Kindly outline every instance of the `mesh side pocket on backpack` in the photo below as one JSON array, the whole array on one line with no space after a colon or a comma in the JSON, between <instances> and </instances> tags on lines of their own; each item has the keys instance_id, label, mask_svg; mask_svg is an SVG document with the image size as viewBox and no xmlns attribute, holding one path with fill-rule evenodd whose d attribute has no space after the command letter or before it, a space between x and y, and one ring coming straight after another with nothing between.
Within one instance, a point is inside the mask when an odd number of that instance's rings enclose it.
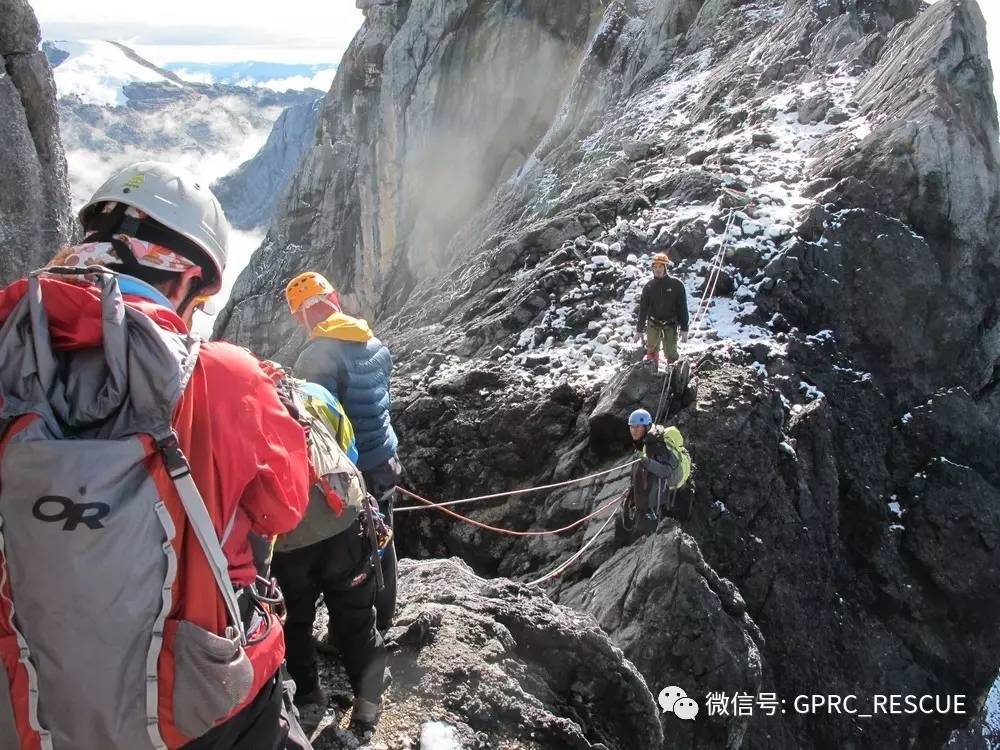
<instances>
[{"instance_id":1,"label":"mesh side pocket on backpack","mask_svg":"<svg viewBox=\"0 0 1000 750\"><path fill-rule=\"evenodd\" d=\"M21 746L18 736L10 683L11 677L4 662L6 658L0 653L0 748L16 748ZM18 653L19 648L14 637L0 638L0 651L9 650L14 654Z\"/></svg>"},{"instance_id":2,"label":"mesh side pocket on backpack","mask_svg":"<svg viewBox=\"0 0 1000 750\"><path fill-rule=\"evenodd\" d=\"M253 681L253 667L244 650L237 641L215 635L187 621L179 621L177 627L174 644L175 675L173 700L174 706L174 725L186 736L196 738L208 732L218 722L229 715L248 698Z\"/></svg>"}]
</instances>

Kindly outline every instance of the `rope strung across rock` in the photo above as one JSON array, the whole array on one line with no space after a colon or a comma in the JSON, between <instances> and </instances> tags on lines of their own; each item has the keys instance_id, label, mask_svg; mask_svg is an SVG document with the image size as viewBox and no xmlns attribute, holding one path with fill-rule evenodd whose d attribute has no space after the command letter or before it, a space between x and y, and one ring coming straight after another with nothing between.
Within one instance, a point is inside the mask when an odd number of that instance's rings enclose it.
<instances>
[{"instance_id":1,"label":"rope strung across rock","mask_svg":"<svg viewBox=\"0 0 1000 750\"><path fill-rule=\"evenodd\" d=\"M663 409L665 397L669 391L673 376L674 371L674 367L672 364L669 368L669 372L668 376L664 378L664 384L660 396L654 420L654 424L658 424L661 418L665 413Z\"/></svg>"},{"instance_id":2,"label":"rope strung across rock","mask_svg":"<svg viewBox=\"0 0 1000 750\"><path fill-rule=\"evenodd\" d=\"M691 339L695 338L700 334L704 334L708 329L698 329L706 314L714 295L724 262L726 249L731 235L731 229L734 222L736 212L735 209L730 211L721 244L712 261L701 299L689 326L692 332Z\"/></svg>"},{"instance_id":3,"label":"rope strung across rock","mask_svg":"<svg viewBox=\"0 0 1000 750\"><path fill-rule=\"evenodd\" d=\"M559 575L578 560L605 530L614 519L616 514L614 513L609 516L598 530L588 542L582 546L579 551L545 575L526 584L527 585L538 585L550 579ZM615 501L618 505L616 512L620 511L624 494Z\"/></svg>"},{"instance_id":4,"label":"rope strung across rock","mask_svg":"<svg viewBox=\"0 0 1000 750\"><path fill-rule=\"evenodd\" d=\"M502 528L483 523L457 513L403 488L397 486L398 491L430 507L438 510L456 519L482 529L496 533L512 536L523 537L535 537L555 535L574 529L620 501L620 496L580 519L568 525L558 529L539 531L519 531Z\"/></svg>"},{"instance_id":5,"label":"rope strung across rock","mask_svg":"<svg viewBox=\"0 0 1000 750\"><path fill-rule=\"evenodd\" d=\"M605 521L591 539L572 556L545 575L523 585L531 586L538 585L562 573L577 561L606 529L615 516L614 512ZM400 561L410 567L422 567L444 563L451 565L460 573L479 580L479 576L455 564L450 560L419 561ZM624 493L613 502L619 503L619 510L626 493ZM602 512L614 503L610 503L596 513Z\"/></svg>"},{"instance_id":6,"label":"rope strung across rock","mask_svg":"<svg viewBox=\"0 0 1000 750\"><path fill-rule=\"evenodd\" d=\"M433 503L422 498L419 499L426 505L409 506L394 509L393 513L440 508L515 495L525 494L554 489L580 483L629 468L638 461L634 459L624 464L579 478L546 485L466 498L439 503ZM394 489L415 498L420 497L398 486Z\"/></svg>"}]
</instances>

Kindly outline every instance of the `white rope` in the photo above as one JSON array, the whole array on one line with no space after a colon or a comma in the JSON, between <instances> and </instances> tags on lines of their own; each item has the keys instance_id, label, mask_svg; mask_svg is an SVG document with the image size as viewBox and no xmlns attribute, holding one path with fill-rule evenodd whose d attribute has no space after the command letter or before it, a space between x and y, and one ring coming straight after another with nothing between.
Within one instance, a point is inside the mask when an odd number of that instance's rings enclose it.
<instances>
[{"instance_id":1,"label":"white rope","mask_svg":"<svg viewBox=\"0 0 1000 750\"><path fill-rule=\"evenodd\" d=\"M605 521L594 535L578 552L544 576L526 584L527 586L537 585L549 579L558 575L579 559L601 534L614 519L617 512L612 514Z\"/></svg>"},{"instance_id":2,"label":"white rope","mask_svg":"<svg viewBox=\"0 0 1000 750\"><path fill-rule=\"evenodd\" d=\"M530 493L553 489L580 483L631 467L636 462L634 460L616 467L579 478L547 485L484 495L438 503L431 506L419 505L395 508L393 513L439 508L504 497Z\"/></svg>"},{"instance_id":3,"label":"white rope","mask_svg":"<svg viewBox=\"0 0 1000 750\"><path fill-rule=\"evenodd\" d=\"M725 252L728 246L736 212L734 208L730 213L719 249L713 257L709 274L706 278L705 285L700 302L689 326L691 332L690 339L692 340L699 335L707 332L707 328L699 330L698 326L703 322L713 298L716 286L721 273L725 257Z\"/></svg>"}]
</instances>

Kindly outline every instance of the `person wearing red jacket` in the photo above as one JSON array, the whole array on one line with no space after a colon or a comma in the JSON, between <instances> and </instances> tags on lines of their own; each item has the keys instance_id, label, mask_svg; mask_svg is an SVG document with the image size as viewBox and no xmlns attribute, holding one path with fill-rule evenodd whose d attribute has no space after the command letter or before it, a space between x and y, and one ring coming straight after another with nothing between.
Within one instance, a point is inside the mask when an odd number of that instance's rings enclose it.
<instances>
[{"instance_id":1,"label":"person wearing red jacket","mask_svg":"<svg viewBox=\"0 0 1000 750\"><path fill-rule=\"evenodd\" d=\"M268 539L295 529L304 514L309 498L309 468L305 432L279 399L276 388L255 357L243 349L223 342L201 343L192 375L174 410L173 429L215 531L235 593L252 676L244 698L222 719L208 719L209 730L192 737L171 714L180 698L161 694L159 732L150 731L151 747L192 750L276 750L311 747L297 723L280 674L285 648L280 622L252 595L258 575L251 544L254 535ZM227 223L215 197L188 175L170 165L145 161L122 170L101 187L79 214L86 234L83 243L59 252L52 266L81 268L100 267L113 271L124 305L147 316L161 330L187 337L194 311L219 289L226 260ZM102 310L102 291L82 277L44 276L37 292L42 299L53 351L71 352L100 347L108 309ZM209 633L227 634L227 611L205 570L207 553L194 537L193 523L178 523L179 539L172 540L176 561L171 618L190 620ZM31 287L22 279L0 292L0 324L7 320ZM30 726L18 726L21 748L45 747L45 731L33 717ZM73 619L73 602L62 602L61 617ZM66 679L79 679L82 690L88 676L68 674ZM81 738L73 747L89 747L90 738ZM222 694L232 686L219 685Z\"/></svg>"}]
</instances>

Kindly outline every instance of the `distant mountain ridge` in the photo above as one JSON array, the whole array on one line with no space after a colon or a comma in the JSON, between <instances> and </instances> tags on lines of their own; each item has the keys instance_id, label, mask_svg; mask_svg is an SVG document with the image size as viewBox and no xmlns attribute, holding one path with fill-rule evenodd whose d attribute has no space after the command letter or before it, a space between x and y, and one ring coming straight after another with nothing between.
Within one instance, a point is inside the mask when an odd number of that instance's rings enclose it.
<instances>
[{"instance_id":1,"label":"distant mountain ridge","mask_svg":"<svg viewBox=\"0 0 1000 750\"><path fill-rule=\"evenodd\" d=\"M327 73L331 80L336 71L337 65L333 63L287 63L252 60L235 62L169 62L163 67L185 79L201 81L208 77L211 83L237 85L265 85L296 79L312 79L322 73Z\"/></svg>"},{"instance_id":2,"label":"distant mountain ridge","mask_svg":"<svg viewBox=\"0 0 1000 750\"><path fill-rule=\"evenodd\" d=\"M232 225L238 229L249 230L265 228L274 216L276 208L304 154L312 142L322 99L318 98L288 107L277 120L266 142L254 157L214 183L211 187L219 199Z\"/></svg>"},{"instance_id":3,"label":"distant mountain ridge","mask_svg":"<svg viewBox=\"0 0 1000 750\"><path fill-rule=\"evenodd\" d=\"M132 161L149 158L171 160L181 164L207 180L219 179L249 159L265 144L275 123L290 106L310 108L323 92L316 89L277 91L270 88L190 81L175 72L154 64L121 42L93 40L75 41L48 40L41 47L53 68L74 202L82 201L110 171ZM256 207L262 194L266 198L261 205L271 206L275 197L283 191L287 177L276 163L254 180ZM300 66L265 65L257 70L270 73L300 70ZM266 223L270 215L247 219L253 225ZM275 185L263 178L265 174L282 177ZM311 138L311 124L303 130L303 138Z\"/></svg>"}]
</instances>

